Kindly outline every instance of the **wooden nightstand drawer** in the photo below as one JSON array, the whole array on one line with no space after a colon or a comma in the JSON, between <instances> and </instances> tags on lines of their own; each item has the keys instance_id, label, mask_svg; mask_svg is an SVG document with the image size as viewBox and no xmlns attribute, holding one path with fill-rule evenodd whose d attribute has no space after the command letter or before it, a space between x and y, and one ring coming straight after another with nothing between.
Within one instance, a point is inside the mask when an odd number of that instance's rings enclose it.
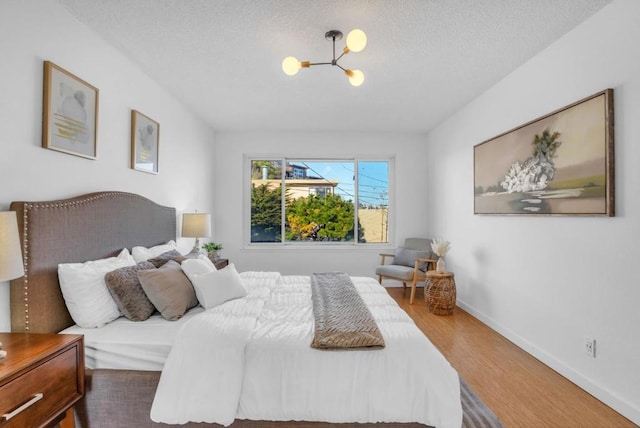
<instances>
[{"instance_id":1,"label":"wooden nightstand drawer","mask_svg":"<svg viewBox=\"0 0 640 428\"><path fill-rule=\"evenodd\" d=\"M0 382L0 428L44 427L60 420L66 410L82 397L84 392L83 363L80 359L83 355L83 342L81 338L60 347L61 336L51 335L3 335L0 339L4 339L8 355L5 360L0 360L0 374L6 375ZM49 338L53 339L54 343L45 341Z\"/></svg>"},{"instance_id":2,"label":"wooden nightstand drawer","mask_svg":"<svg viewBox=\"0 0 640 428\"><path fill-rule=\"evenodd\" d=\"M77 386L76 349L72 348L56 356L0 388L0 401L2 408L0 412L4 414L10 413L29 402L34 401L31 405L8 421L0 421L0 427L27 427L38 426L39 421L47 421L56 416L66 404L72 402L78 393ZM36 399L41 395L40 400Z\"/></svg>"}]
</instances>

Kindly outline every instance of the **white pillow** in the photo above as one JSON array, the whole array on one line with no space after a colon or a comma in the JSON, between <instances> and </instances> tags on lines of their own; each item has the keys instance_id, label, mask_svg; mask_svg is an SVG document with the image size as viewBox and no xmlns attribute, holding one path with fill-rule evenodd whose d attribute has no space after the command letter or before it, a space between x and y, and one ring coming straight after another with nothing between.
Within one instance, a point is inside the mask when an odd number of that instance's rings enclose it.
<instances>
[{"instance_id":1,"label":"white pillow","mask_svg":"<svg viewBox=\"0 0 640 428\"><path fill-rule=\"evenodd\" d=\"M101 327L119 317L120 313L118 308L106 286L104 277L106 273L124 267L137 264L127 249L123 249L118 256L114 257L81 263L66 263L58 265L58 275L62 293L71 317L78 326L86 328L92 328Z\"/></svg>"},{"instance_id":2,"label":"white pillow","mask_svg":"<svg viewBox=\"0 0 640 428\"><path fill-rule=\"evenodd\" d=\"M182 269L191 282L197 276L207 273L212 272L217 270L214 264L207 258L203 258L199 257L196 259L188 259L184 260L181 264Z\"/></svg>"},{"instance_id":3,"label":"white pillow","mask_svg":"<svg viewBox=\"0 0 640 428\"><path fill-rule=\"evenodd\" d=\"M195 290L197 299L205 309L210 309L228 301L246 296L248 291L237 271L234 265L230 264L224 269L193 275L193 279L188 275L189 279L191 280Z\"/></svg>"},{"instance_id":4,"label":"white pillow","mask_svg":"<svg viewBox=\"0 0 640 428\"><path fill-rule=\"evenodd\" d=\"M159 245L149 248L138 246L132 248L132 256L136 263L142 262L158 256L168 251L177 250L177 246L175 241L171 240L165 244Z\"/></svg>"},{"instance_id":5,"label":"white pillow","mask_svg":"<svg viewBox=\"0 0 640 428\"><path fill-rule=\"evenodd\" d=\"M201 260L209 269L211 271L216 271L217 269L214 264L209 258L207 255L201 254L200 254L197 259L197 260Z\"/></svg>"}]
</instances>

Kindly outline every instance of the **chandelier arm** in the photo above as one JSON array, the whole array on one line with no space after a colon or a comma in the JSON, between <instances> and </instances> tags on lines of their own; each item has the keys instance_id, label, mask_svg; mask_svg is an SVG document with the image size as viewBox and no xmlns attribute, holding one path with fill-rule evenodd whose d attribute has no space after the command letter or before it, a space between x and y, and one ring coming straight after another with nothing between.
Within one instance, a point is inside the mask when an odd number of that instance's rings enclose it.
<instances>
[{"instance_id":1,"label":"chandelier arm","mask_svg":"<svg viewBox=\"0 0 640 428\"><path fill-rule=\"evenodd\" d=\"M331 62L323 62L311 63L310 61L309 66L320 65L333 65L333 63Z\"/></svg>"},{"instance_id":2,"label":"chandelier arm","mask_svg":"<svg viewBox=\"0 0 640 428\"><path fill-rule=\"evenodd\" d=\"M339 61L345 54L346 53L342 53L340 56L335 59L335 62Z\"/></svg>"},{"instance_id":3,"label":"chandelier arm","mask_svg":"<svg viewBox=\"0 0 640 428\"><path fill-rule=\"evenodd\" d=\"M338 64L336 63L334 64L332 65L334 65L341 69L342 70L346 72L347 70Z\"/></svg>"}]
</instances>

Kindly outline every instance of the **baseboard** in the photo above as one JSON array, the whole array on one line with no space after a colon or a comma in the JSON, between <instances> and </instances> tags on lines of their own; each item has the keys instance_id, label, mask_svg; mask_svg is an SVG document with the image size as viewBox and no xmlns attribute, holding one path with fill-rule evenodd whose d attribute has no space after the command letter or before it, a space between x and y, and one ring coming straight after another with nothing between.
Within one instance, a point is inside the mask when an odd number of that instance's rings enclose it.
<instances>
[{"instance_id":1,"label":"baseboard","mask_svg":"<svg viewBox=\"0 0 640 428\"><path fill-rule=\"evenodd\" d=\"M463 302L459 300L456 303L459 307L473 316L546 365L583 389L636 424L640 425L640 409L636 407L626 400L606 389L601 387L590 379L572 369L563 362L552 355L523 338L508 328Z\"/></svg>"}]
</instances>

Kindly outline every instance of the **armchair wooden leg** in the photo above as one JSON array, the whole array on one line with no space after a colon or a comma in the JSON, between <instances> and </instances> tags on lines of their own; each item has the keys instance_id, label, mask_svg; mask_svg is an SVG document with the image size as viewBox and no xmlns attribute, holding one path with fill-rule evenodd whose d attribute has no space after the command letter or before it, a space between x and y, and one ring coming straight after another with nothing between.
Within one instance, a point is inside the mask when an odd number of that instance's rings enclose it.
<instances>
[{"instance_id":1,"label":"armchair wooden leg","mask_svg":"<svg viewBox=\"0 0 640 428\"><path fill-rule=\"evenodd\" d=\"M416 289L416 279L414 278L411 285L410 306L411 305L412 305L414 300Z\"/></svg>"},{"instance_id":2,"label":"armchair wooden leg","mask_svg":"<svg viewBox=\"0 0 640 428\"><path fill-rule=\"evenodd\" d=\"M403 289L406 290L407 286L406 282L405 281L401 282L403 283Z\"/></svg>"},{"instance_id":3,"label":"armchair wooden leg","mask_svg":"<svg viewBox=\"0 0 640 428\"><path fill-rule=\"evenodd\" d=\"M382 283L382 277L380 274L378 277L378 281L381 285Z\"/></svg>"}]
</instances>

